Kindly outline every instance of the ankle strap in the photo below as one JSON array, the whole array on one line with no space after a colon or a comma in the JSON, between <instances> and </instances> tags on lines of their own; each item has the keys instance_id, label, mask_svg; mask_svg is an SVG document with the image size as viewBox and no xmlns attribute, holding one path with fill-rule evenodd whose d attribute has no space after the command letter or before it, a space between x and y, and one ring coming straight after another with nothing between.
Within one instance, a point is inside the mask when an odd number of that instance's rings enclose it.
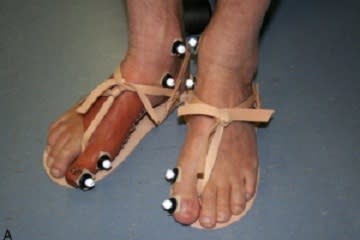
<instances>
[{"instance_id":1,"label":"ankle strap","mask_svg":"<svg viewBox=\"0 0 360 240\"><path fill-rule=\"evenodd\" d=\"M178 110L178 116L197 115L205 115L213 117L219 122L226 125L234 121L259 122L268 122L274 112L273 110L265 109L260 109L260 102L257 85L253 84L253 94L249 97L243 102L237 106L233 108L218 108L203 102L195 95L192 93L189 94L187 102L182 106Z\"/></svg>"}]
</instances>

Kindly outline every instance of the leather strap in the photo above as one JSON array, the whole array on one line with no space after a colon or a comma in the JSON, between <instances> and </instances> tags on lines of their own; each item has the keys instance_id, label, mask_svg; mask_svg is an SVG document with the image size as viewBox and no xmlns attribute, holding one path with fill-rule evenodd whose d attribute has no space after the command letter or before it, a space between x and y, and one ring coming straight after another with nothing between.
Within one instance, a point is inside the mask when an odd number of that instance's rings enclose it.
<instances>
[{"instance_id":1,"label":"leather strap","mask_svg":"<svg viewBox=\"0 0 360 240\"><path fill-rule=\"evenodd\" d=\"M215 122L213 127L209 134L209 146L205 162L201 163L199 167L199 172L201 177L198 181L198 192L202 193L206 184L208 181L216 160L218 152L224 129L233 121L259 122L268 122L273 114L275 110L265 109L260 109L260 100L258 92L258 86L254 84L253 87L253 94L247 99L244 102L233 108L217 108L203 102L192 93L190 93L186 103L178 109L178 116L199 115L206 115L215 118Z\"/></svg>"}]
</instances>

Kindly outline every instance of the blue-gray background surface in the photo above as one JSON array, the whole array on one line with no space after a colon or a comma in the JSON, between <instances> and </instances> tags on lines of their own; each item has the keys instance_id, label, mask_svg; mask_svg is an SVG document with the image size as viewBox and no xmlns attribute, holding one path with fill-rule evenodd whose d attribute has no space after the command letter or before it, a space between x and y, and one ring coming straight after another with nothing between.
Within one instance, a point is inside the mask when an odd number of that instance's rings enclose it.
<instances>
[{"instance_id":1,"label":"blue-gray background surface","mask_svg":"<svg viewBox=\"0 0 360 240\"><path fill-rule=\"evenodd\" d=\"M264 106L276 108L277 112L270 126L258 131L262 174L257 200L252 211L240 222L220 231L201 231L178 225L160 209L160 203L168 193L168 186L162 178L165 169L174 165L184 137L185 126L178 125L174 114L162 125L151 133L116 172L98 184L96 190L86 193L63 188L50 181L42 169L42 154L45 144L48 124L82 97L113 70L125 53L127 41L125 9L122 0L66 0L58 1L36 0L0 0L0 154L0 240L9 228L14 240L23 239L182 239L250 239L360 239L360 161L359 157L360 125L360 1L284 0L277 3L261 40L261 58L257 80L260 84Z\"/></svg>"}]
</instances>

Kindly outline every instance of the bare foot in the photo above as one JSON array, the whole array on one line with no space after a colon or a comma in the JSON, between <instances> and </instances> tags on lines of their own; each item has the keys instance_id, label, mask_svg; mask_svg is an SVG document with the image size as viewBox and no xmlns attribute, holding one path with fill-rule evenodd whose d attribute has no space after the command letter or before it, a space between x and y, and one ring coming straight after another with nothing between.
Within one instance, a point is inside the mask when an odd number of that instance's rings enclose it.
<instances>
[{"instance_id":1,"label":"bare foot","mask_svg":"<svg viewBox=\"0 0 360 240\"><path fill-rule=\"evenodd\" d=\"M106 116L93 134L86 148L81 153L81 142L84 132L103 104L105 97L100 97L86 115L81 115L76 112L76 107L72 108L50 126L48 136L48 152L47 165L53 178L63 178L70 165L75 162L88 161L98 158L101 151L109 153L115 157L125 142L133 123L144 111L144 107L135 93L126 92L117 98ZM181 12L180 1L153 0L151 4L145 4L150 1L138 0L128 2L129 24L129 45L126 57L121 64L122 76L129 82L160 86L162 77L166 73L176 76L181 60L171 54L172 45L175 40L182 38L181 29ZM154 105L164 101L164 98L152 97L151 101Z\"/></svg>"},{"instance_id":2,"label":"bare foot","mask_svg":"<svg viewBox=\"0 0 360 240\"><path fill-rule=\"evenodd\" d=\"M213 228L218 223L227 223L232 216L241 214L245 207L246 202L254 196L256 190L258 161L255 130L253 124L242 122L234 122L225 128L214 168L206 187L199 197L197 190L197 173L199 160L205 156L208 149L208 135L215 121L207 116L189 116L187 135L178 162L178 166L181 170L181 180L173 185L173 194L180 202L180 208L174 214L175 219L182 224L191 224L198 220L204 228ZM203 35L200 43L199 50L197 85L194 93L204 102L221 108L228 107L233 107L241 103L252 94L251 84L257 67L258 34L262 19L269 1L257 1L245 0L243 1L218 1L217 11Z\"/></svg>"}]
</instances>

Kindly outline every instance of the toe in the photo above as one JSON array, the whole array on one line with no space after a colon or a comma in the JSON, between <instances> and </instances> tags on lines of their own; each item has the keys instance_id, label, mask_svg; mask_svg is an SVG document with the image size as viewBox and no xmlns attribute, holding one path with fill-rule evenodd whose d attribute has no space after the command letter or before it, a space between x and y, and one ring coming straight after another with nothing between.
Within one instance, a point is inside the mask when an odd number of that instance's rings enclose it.
<instances>
[{"instance_id":1,"label":"toe","mask_svg":"<svg viewBox=\"0 0 360 240\"><path fill-rule=\"evenodd\" d=\"M67 127L64 125L60 123L59 123L55 125L50 127L48 132L47 145L51 147L52 147L57 144L58 141L62 134L66 131Z\"/></svg>"},{"instance_id":2,"label":"toe","mask_svg":"<svg viewBox=\"0 0 360 240\"><path fill-rule=\"evenodd\" d=\"M179 197L176 198L180 201L179 205L179 209L174 213L174 217L176 221L182 224L187 225L194 223L198 218L199 213L200 209L197 197L193 197L188 195L189 196Z\"/></svg>"},{"instance_id":3,"label":"toe","mask_svg":"<svg viewBox=\"0 0 360 240\"><path fill-rule=\"evenodd\" d=\"M197 194L196 187L196 172L190 169L191 164L186 164L186 167L181 167L180 178L177 183L176 181L173 186L173 196L175 196L179 202L179 206L173 215L176 221L182 224L186 224L186 225L194 223L198 218L200 207ZM183 165L187 161L182 161Z\"/></svg>"},{"instance_id":4,"label":"toe","mask_svg":"<svg viewBox=\"0 0 360 240\"><path fill-rule=\"evenodd\" d=\"M51 149L48 158L48 163L50 167L50 172L54 178L60 178L64 176L65 172L68 167L74 160L80 151L80 142L76 139L72 137L71 133L67 132L62 134L59 138L56 144Z\"/></svg>"},{"instance_id":5,"label":"toe","mask_svg":"<svg viewBox=\"0 0 360 240\"><path fill-rule=\"evenodd\" d=\"M181 171L179 179L173 185L173 196L179 196L181 202L178 211L175 212L174 216L177 221L183 224L191 224L198 220L200 209L199 200L197 190L197 177L199 162L206 153L206 148L207 138L203 134L199 134L198 130L203 128L204 125L200 118L196 117L192 117L188 123L188 129L184 145L181 152L178 163L178 166Z\"/></svg>"},{"instance_id":6,"label":"toe","mask_svg":"<svg viewBox=\"0 0 360 240\"><path fill-rule=\"evenodd\" d=\"M60 162L58 157L66 144L69 142L69 134L68 134L64 132L64 133L59 136L55 144L51 146L48 146L48 151L47 158L46 163L47 161L47 165L50 169L50 173L54 173L55 174L51 174L55 177L60 177L61 173L62 165L63 165L61 159Z\"/></svg>"},{"instance_id":7,"label":"toe","mask_svg":"<svg viewBox=\"0 0 360 240\"><path fill-rule=\"evenodd\" d=\"M245 181L245 196L247 201L254 197L256 191L257 181L257 169L255 170L246 170L244 171Z\"/></svg>"},{"instance_id":8,"label":"toe","mask_svg":"<svg viewBox=\"0 0 360 240\"><path fill-rule=\"evenodd\" d=\"M216 214L217 208L216 187L212 184L208 184L208 185L205 189L201 197L201 209L199 221L202 227L207 228L212 228L216 226L216 220L217 222Z\"/></svg>"},{"instance_id":9,"label":"toe","mask_svg":"<svg viewBox=\"0 0 360 240\"><path fill-rule=\"evenodd\" d=\"M232 184L231 193L231 197L230 201L231 211L233 215L238 215L242 213L244 211L246 202L244 185L242 181L238 181L238 182Z\"/></svg>"},{"instance_id":10,"label":"toe","mask_svg":"<svg viewBox=\"0 0 360 240\"><path fill-rule=\"evenodd\" d=\"M229 185L227 185L223 187L218 187L217 194L217 222L222 223L229 221L230 217L231 217L230 200L230 189Z\"/></svg>"}]
</instances>

